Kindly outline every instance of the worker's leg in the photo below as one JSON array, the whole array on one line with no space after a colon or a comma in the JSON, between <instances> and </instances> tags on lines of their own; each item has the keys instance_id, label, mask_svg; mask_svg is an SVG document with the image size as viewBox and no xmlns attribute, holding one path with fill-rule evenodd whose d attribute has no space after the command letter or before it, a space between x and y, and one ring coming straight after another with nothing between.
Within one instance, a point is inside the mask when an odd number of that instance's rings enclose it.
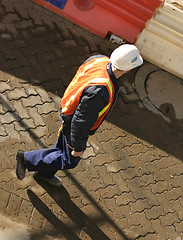
<instances>
[{"instance_id":1,"label":"worker's leg","mask_svg":"<svg viewBox=\"0 0 183 240\"><path fill-rule=\"evenodd\" d=\"M63 169L70 169L76 167L80 160L80 157L74 157L70 154L72 150L67 146L67 142L65 137L62 131L55 145L51 148L43 149L32 151L26 152L24 153L24 157L26 168L30 171L37 171L40 176L48 178L52 178L57 171Z\"/></svg>"},{"instance_id":2,"label":"worker's leg","mask_svg":"<svg viewBox=\"0 0 183 240\"><path fill-rule=\"evenodd\" d=\"M32 151L28 152L25 152L24 155L25 165L29 172L30 171L34 171L38 172L40 176L48 178L52 178L54 175L60 168L61 163L57 157L57 150L55 149L41 149L39 150Z\"/></svg>"}]
</instances>

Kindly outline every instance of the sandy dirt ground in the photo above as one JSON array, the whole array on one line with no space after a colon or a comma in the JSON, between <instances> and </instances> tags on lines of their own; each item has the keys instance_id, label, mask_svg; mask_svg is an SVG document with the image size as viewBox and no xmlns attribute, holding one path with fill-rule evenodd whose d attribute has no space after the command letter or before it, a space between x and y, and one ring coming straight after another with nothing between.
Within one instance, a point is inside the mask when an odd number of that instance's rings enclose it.
<instances>
[{"instance_id":1,"label":"sandy dirt ground","mask_svg":"<svg viewBox=\"0 0 183 240\"><path fill-rule=\"evenodd\" d=\"M0 239L3 240L28 240L30 239L29 235L28 228L26 225L15 222L6 217L2 215L0 215Z\"/></svg>"}]
</instances>

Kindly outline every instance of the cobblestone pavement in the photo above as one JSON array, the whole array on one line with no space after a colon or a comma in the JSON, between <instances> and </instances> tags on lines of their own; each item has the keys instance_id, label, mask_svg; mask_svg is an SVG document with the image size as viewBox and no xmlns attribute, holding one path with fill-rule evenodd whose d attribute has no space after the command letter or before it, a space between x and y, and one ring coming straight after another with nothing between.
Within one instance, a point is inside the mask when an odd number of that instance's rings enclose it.
<instances>
[{"instance_id":1,"label":"cobblestone pavement","mask_svg":"<svg viewBox=\"0 0 183 240\"><path fill-rule=\"evenodd\" d=\"M51 146L56 141L60 120L59 114L60 98L79 65L89 56L96 53L109 55L116 46L89 33L27 0L0 0L0 15L0 113L0 147L1 151L0 168L0 213L18 222L26 224L30 231L30 239L35 240L63 239L72 240L79 239L110 240L127 240L131 239L148 240L183 240L183 163L183 129L182 122L175 119L168 123L159 115L154 114L145 109L139 99L134 86L135 70L122 78L120 95L112 113L99 129L95 135L89 138L88 147L79 166L69 171L59 171L58 175L63 179L63 187L59 189L52 188L47 185L39 184L34 181L30 173L27 173L25 180L21 181L16 178L15 169L16 163L15 156L18 149L28 150Z\"/></svg>"}]
</instances>

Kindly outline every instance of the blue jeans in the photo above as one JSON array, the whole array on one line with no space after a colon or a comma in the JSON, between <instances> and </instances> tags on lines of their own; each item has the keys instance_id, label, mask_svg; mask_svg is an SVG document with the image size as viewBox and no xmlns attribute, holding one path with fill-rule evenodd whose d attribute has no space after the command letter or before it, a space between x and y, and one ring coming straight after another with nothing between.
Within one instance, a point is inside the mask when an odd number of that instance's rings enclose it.
<instances>
[{"instance_id":1,"label":"blue jeans","mask_svg":"<svg viewBox=\"0 0 183 240\"><path fill-rule=\"evenodd\" d=\"M30 171L37 171L40 176L48 178L52 178L58 170L64 170L73 168L77 166L81 158L79 157L74 157L71 155L72 149L67 145L67 141L62 131L61 131L57 141L55 145L53 147L49 148L41 149L32 151L28 151L24 153L25 164L29 172Z\"/></svg>"}]
</instances>

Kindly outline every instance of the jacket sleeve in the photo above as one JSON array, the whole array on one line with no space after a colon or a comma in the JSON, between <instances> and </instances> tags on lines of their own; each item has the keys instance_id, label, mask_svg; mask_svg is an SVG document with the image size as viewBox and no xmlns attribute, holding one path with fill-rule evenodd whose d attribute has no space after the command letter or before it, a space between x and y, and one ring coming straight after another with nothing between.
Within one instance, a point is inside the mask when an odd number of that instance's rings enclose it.
<instances>
[{"instance_id":1,"label":"jacket sleeve","mask_svg":"<svg viewBox=\"0 0 183 240\"><path fill-rule=\"evenodd\" d=\"M73 116L71 124L71 144L75 151L83 151L86 149L86 145L88 138L90 134L90 131L98 117L99 112L103 109L108 102L109 98L109 94L106 87L104 86L91 86L84 90L79 104Z\"/></svg>"}]
</instances>

